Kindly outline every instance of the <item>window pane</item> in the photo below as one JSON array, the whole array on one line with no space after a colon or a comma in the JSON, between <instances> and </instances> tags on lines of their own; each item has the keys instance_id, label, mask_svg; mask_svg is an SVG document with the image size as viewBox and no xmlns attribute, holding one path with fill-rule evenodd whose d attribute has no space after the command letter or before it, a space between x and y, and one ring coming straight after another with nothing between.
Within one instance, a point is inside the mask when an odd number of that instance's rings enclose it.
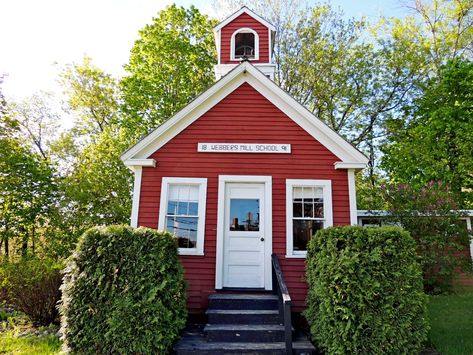
<instances>
[{"instance_id":1,"label":"window pane","mask_svg":"<svg viewBox=\"0 0 473 355\"><path fill-rule=\"evenodd\" d=\"M180 248L195 248L197 239L197 227L198 217L166 217L166 230L175 235L178 239L178 243Z\"/></svg>"},{"instance_id":2,"label":"window pane","mask_svg":"<svg viewBox=\"0 0 473 355\"><path fill-rule=\"evenodd\" d=\"M293 202L293 217L302 217L302 203Z\"/></svg>"},{"instance_id":3,"label":"window pane","mask_svg":"<svg viewBox=\"0 0 473 355\"><path fill-rule=\"evenodd\" d=\"M313 210L314 206L312 202L312 199L304 199L304 217L311 218L313 218L314 215Z\"/></svg>"},{"instance_id":4,"label":"window pane","mask_svg":"<svg viewBox=\"0 0 473 355\"><path fill-rule=\"evenodd\" d=\"M170 201L172 200L168 201L167 212L168 215L176 215L177 213L177 201Z\"/></svg>"},{"instance_id":5,"label":"window pane","mask_svg":"<svg viewBox=\"0 0 473 355\"><path fill-rule=\"evenodd\" d=\"M307 244L310 239L318 230L323 228L323 221L303 220L293 220L293 251L307 251Z\"/></svg>"},{"instance_id":6,"label":"window pane","mask_svg":"<svg viewBox=\"0 0 473 355\"><path fill-rule=\"evenodd\" d=\"M323 218L324 216L323 202L318 202L317 198L316 201L314 204L314 217L317 218Z\"/></svg>"},{"instance_id":7,"label":"window pane","mask_svg":"<svg viewBox=\"0 0 473 355\"><path fill-rule=\"evenodd\" d=\"M303 196L303 188L301 187L294 187L293 190L293 197L295 201L297 199L301 201Z\"/></svg>"},{"instance_id":8,"label":"window pane","mask_svg":"<svg viewBox=\"0 0 473 355\"><path fill-rule=\"evenodd\" d=\"M230 199L230 231L259 231L260 207L260 203L259 199Z\"/></svg>"},{"instance_id":9,"label":"window pane","mask_svg":"<svg viewBox=\"0 0 473 355\"><path fill-rule=\"evenodd\" d=\"M199 186L195 185L189 185L189 194L188 201L198 201L199 199Z\"/></svg>"},{"instance_id":10,"label":"window pane","mask_svg":"<svg viewBox=\"0 0 473 355\"><path fill-rule=\"evenodd\" d=\"M180 201L178 203L178 215L188 215L188 202Z\"/></svg>"},{"instance_id":11,"label":"window pane","mask_svg":"<svg viewBox=\"0 0 473 355\"><path fill-rule=\"evenodd\" d=\"M189 202L189 210L188 215L193 216L197 216L198 214L198 202Z\"/></svg>"}]
</instances>

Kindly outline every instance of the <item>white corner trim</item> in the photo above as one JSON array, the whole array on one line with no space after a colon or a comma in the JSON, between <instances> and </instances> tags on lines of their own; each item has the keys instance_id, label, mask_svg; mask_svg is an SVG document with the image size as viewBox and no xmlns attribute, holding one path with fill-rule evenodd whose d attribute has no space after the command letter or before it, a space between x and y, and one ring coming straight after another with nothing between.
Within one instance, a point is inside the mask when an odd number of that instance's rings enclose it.
<instances>
[{"instance_id":1,"label":"white corner trim","mask_svg":"<svg viewBox=\"0 0 473 355\"><path fill-rule=\"evenodd\" d=\"M272 33L271 29L268 28L268 62L271 63L272 63Z\"/></svg>"},{"instance_id":2,"label":"white corner trim","mask_svg":"<svg viewBox=\"0 0 473 355\"><path fill-rule=\"evenodd\" d=\"M367 165L367 163L351 162L337 162L334 165L336 170L337 169L364 169Z\"/></svg>"},{"instance_id":3,"label":"white corner trim","mask_svg":"<svg viewBox=\"0 0 473 355\"><path fill-rule=\"evenodd\" d=\"M307 253L306 251L293 251L293 188L302 186L313 187L320 187L323 189L324 209L324 228L327 227L333 226L333 214L332 191L332 184L331 180L294 179L286 179L286 258L305 258Z\"/></svg>"},{"instance_id":4,"label":"white corner trim","mask_svg":"<svg viewBox=\"0 0 473 355\"><path fill-rule=\"evenodd\" d=\"M221 62L221 30L214 32L215 41L216 41L217 59L218 59L217 62L219 65Z\"/></svg>"},{"instance_id":5,"label":"white corner trim","mask_svg":"<svg viewBox=\"0 0 473 355\"><path fill-rule=\"evenodd\" d=\"M350 224L353 225L357 225L357 204L356 195L355 174L355 169L348 169L347 173L348 177L348 187L349 197L350 219Z\"/></svg>"},{"instance_id":6,"label":"white corner trim","mask_svg":"<svg viewBox=\"0 0 473 355\"><path fill-rule=\"evenodd\" d=\"M265 221L264 225L265 231L265 248L264 252L265 258L264 272L265 282L265 290L272 290L272 268L271 264L272 244L272 176L255 176L233 175L219 175L218 189L217 220L216 260L215 289L223 289L224 243L225 209L225 197L226 183L264 183L264 199Z\"/></svg>"},{"instance_id":7,"label":"white corner trim","mask_svg":"<svg viewBox=\"0 0 473 355\"><path fill-rule=\"evenodd\" d=\"M140 166L136 166L133 168L134 174L134 184L133 188L132 207L130 222L130 226L136 228L138 225L138 220L140 200L141 185L142 175L142 167Z\"/></svg>"},{"instance_id":8,"label":"white corner trim","mask_svg":"<svg viewBox=\"0 0 473 355\"><path fill-rule=\"evenodd\" d=\"M145 159L165 144L242 84L246 82L277 107L302 128L344 162L367 164L368 158L316 117L249 62L243 62L231 71L209 89L183 109L123 154L120 158L125 161L132 158L137 159Z\"/></svg>"},{"instance_id":9,"label":"white corner trim","mask_svg":"<svg viewBox=\"0 0 473 355\"><path fill-rule=\"evenodd\" d=\"M124 161L125 166L134 167L134 166L149 167L156 167L156 161L153 159L128 159Z\"/></svg>"},{"instance_id":10,"label":"white corner trim","mask_svg":"<svg viewBox=\"0 0 473 355\"><path fill-rule=\"evenodd\" d=\"M253 61L259 60L259 37L258 33L254 30L248 27L243 27L245 28L240 28L233 32L231 37L230 52L230 60L237 61L242 59L240 58L236 58L235 55L235 36L240 33L252 33L254 36L254 48L255 52L254 54L254 58L248 58L250 61L255 60Z\"/></svg>"},{"instance_id":11,"label":"white corner trim","mask_svg":"<svg viewBox=\"0 0 473 355\"><path fill-rule=\"evenodd\" d=\"M274 31L276 31L276 27L261 17L245 6L242 7L242 8L234 13L214 27L213 31L216 32L220 30L231 22L242 14L245 13L247 14L270 29Z\"/></svg>"},{"instance_id":12,"label":"white corner trim","mask_svg":"<svg viewBox=\"0 0 473 355\"><path fill-rule=\"evenodd\" d=\"M472 222L473 216L472 218L471 215L466 218L466 220L467 228L469 232L469 234L473 233L472 226ZM470 256L473 263L473 238L471 238L470 241Z\"/></svg>"},{"instance_id":13,"label":"white corner trim","mask_svg":"<svg viewBox=\"0 0 473 355\"><path fill-rule=\"evenodd\" d=\"M158 229L161 230L166 230L165 221L167 210L167 204L169 192L169 185L174 184L190 184L199 186L198 222L197 229L197 244L196 248L179 248L179 255L204 255L205 229L207 182L207 178L193 178L171 177L162 177L161 194L159 210Z\"/></svg>"}]
</instances>

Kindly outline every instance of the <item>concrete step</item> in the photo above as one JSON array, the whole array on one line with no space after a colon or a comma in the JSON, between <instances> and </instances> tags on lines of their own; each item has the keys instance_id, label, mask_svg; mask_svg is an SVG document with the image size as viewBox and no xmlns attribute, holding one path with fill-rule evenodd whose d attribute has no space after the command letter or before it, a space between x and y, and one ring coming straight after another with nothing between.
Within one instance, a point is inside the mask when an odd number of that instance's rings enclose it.
<instances>
[{"instance_id":1,"label":"concrete step","mask_svg":"<svg viewBox=\"0 0 473 355\"><path fill-rule=\"evenodd\" d=\"M276 295L268 294L213 294L208 296L209 304L209 309L228 309L251 310L278 310L278 299Z\"/></svg>"},{"instance_id":2,"label":"concrete step","mask_svg":"<svg viewBox=\"0 0 473 355\"><path fill-rule=\"evenodd\" d=\"M209 309L206 313L208 317L208 323L213 324L280 324L279 311L277 310L252 310L254 309L246 310L220 309Z\"/></svg>"},{"instance_id":3,"label":"concrete step","mask_svg":"<svg viewBox=\"0 0 473 355\"><path fill-rule=\"evenodd\" d=\"M257 343L225 342L207 342L204 337L194 336L189 336L181 339L174 348L177 355L220 355L241 354L266 355L264 354L279 355L286 354L285 343L281 342ZM314 353L315 349L311 343L306 340L293 341L293 355L310 355Z\"/></svg>"},{"instance_id":4,"label":"concrete step","mask_svg":"<svg viewBox=\"0 0 473 355\"><path fill-rule=\"evenodd\" d=\"M207 335L208 342L258 342L262 343L271 342L284 342L284 326L279 324L207 324L204 329L204 331Z\"/></svg>"}]
</instances>

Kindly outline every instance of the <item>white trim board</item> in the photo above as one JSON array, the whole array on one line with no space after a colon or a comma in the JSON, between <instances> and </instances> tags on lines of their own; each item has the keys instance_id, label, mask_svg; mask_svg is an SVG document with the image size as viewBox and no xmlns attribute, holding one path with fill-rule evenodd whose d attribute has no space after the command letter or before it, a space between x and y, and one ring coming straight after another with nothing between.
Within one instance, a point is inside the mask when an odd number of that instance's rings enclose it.
<instances>
[{"instance_id":1,"label":"white trim board","mask_svg":"<svg viewBox=\"0 0 473 355\"><path fill-rule=\"evenodd\" d=\"M213 31L216 32L220 30L234 20L244 13L245 13L273 31L277 31L276 30L275 26L245 6L243 6L243 7L231 15L214 27Z\"/></svg>"},{"instance_id":2,"label":"white trim board","mask_svg":"<svg viewBox=\"0 0 473 355\"><path fill-rule=\"evenodd\" d=\"M310 112L249 62L243 62L231 71L209 89L193 101L187 106L124 153L120 158L124 161L131 159L146 159L153 153L159 149L192 123L245 82L250 85L308 133L328 149L344 163L351 163L347 166L351 168L353 163L360 167L368 164L368 158L349 143L342 137L317 118Z\"/></svg>"},{"instance_id":3,"label":"white trim board","mask_svg":"<svg viewBox=\"0 0 473 355\"><path fill-rule=\"evenodd\" d=\"M224 255L224 237L225 213L224 209L225 199L225 191L226 183L264 183L265 207L265 211L268 211L265 220L265 265L264 269L265 285L265 290L272 290L272 269L271 264L272 242L272 176L254 176L232 175L220 175L218 185L217 219L216 250L216 264L215 289L223 289L223 269L224 263L223 259Z\"/></svg>"},{"instance_id":4,"label":"white trim board","mask_svg":"<svg viewBox=\"0 0 473 355\"><path fill-rule=\"evenodd\" d=\"M350 213L350 224L354 226L358 224L357 207L356 189L355 174L355 169L349 169L347 170L348 180L349 201Z\"/></svg>"},{"instance_id":5,"label":"white trim board","mask_svg":"<svg viewBox=\"0 0 473 355\"><path fill-rule=\"evenodd\" d=\"M132 169L134 173L134 184L133 189L132 208L130 222L130 227L138 227L138 218L139 214L140 196L141 189L142 173L142 166L134 166Z\"/></svg>"}]
</instances>

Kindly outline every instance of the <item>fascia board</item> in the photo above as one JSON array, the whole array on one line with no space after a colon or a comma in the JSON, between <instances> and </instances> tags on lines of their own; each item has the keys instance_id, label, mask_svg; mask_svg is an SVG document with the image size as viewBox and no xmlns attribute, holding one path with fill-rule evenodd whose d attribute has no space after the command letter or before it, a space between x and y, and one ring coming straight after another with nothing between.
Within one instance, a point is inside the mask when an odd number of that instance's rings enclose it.
<instances>
[{"instance_id":1,"label":"fascia board","mask_svg":"<svg viewBox=\"0 0 473 355\"><path fill-rule=\"evenodd\" d=\"M273 31L277 31L274 25L270 23L266 20L258 15L248 8L244 6L239 10L234 13L214 27L213 31L216 32L220 30L231 22L242 14L245 13L247 14Z\"/></svg>"}]
</instances>

